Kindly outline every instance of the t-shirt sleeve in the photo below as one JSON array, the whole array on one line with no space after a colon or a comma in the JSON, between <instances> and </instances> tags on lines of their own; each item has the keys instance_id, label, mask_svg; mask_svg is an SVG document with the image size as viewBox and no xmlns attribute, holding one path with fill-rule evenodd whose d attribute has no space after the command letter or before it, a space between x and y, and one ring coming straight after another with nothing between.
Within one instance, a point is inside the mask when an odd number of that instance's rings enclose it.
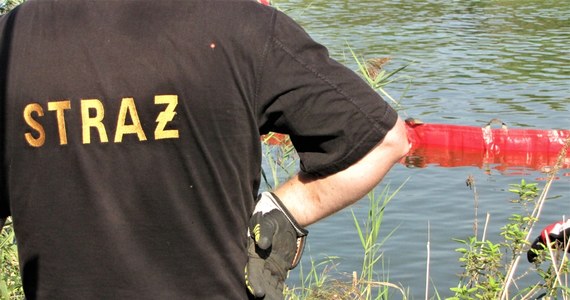
<instances>
[{"instance_id":1,"label":"t-shirt sleeve","mask_svg":"<svg viewBox=\"0 0 570 300\"><path fill-rule=\"evenodd\" d=\"M260 133L271 131L289 134L294 146L300 157L301 170L308 173L324 176L343 170L361 158L375 146L394 125L397 119L397 113L361 78L351 70L329 57L327 49L313 40L303 29L292 20L280 12L275 13L273 32L265 49L265 58L257 95L260 120Z\"/></svg>"}]
</instances>

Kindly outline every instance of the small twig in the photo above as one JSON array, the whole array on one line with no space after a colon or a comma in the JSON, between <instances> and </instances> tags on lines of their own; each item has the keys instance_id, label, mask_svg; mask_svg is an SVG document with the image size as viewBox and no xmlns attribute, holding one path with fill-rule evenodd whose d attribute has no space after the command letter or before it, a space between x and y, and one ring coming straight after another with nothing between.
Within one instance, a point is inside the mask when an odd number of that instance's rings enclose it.
<instances>
[{"instance_id":1,"label":"small twig","mask_svg":"<svg viewBox=\"0 0 570 300\"><path fill-rule=\"evenodd\" d=\"M353 290L356 290L358 285L358 276L356 271L353 271L352 278L352 284Z\"/></svg>"},{"instance_id":2,"label":"small twig","mask_svg":"<svg viewBox=\"0 0 570 300\"><path fill-rule=\"evenodd\" d=\"M556 280L561 287L562 285L562 283L560 279L560 275L557 264L557 257L554 252L554 250L551 243L550 236L547 234L545 235L547 248L549 252L554 271L556 276Z\"/></svg>"},{"instance_id":3,"label":"small twig","mask_svg":"<svg viewBox=\"0 0 570 300\"><path fill-rule=\"evenodd\" d=\"M566 246L561 250L563 251L562 260L557 271L557 275L560 276L559 274L562 274L562 270L565 266L567 262L568 258L564 253L566 253L570 252L570 242L568 242L569 237L564 235L563 239L567 242L563 244ZM557 278L562 287L565 284L562 282L562 278ZM566 285L564 286L568 286L567 279L567 273L564 273L565 277L565 281ZM568 299L566 292L563 299ZM563 220L564 222L567 220L565 216L563 216Z\"/></svg>"},{"instance_id":4,"label":"small twig","mask_svg":"<svg viewBox=\"0 0 570 300\"><path fill-rule=\"evenodd\" d=\"M486 215L485 227L484 225L483 235L481 240L483 243L486 239L486 234L488 226L490 219L490 215L488 212Z\"/></svg>"},{"instance_id":5,"label":"small twig","mask_svg":"<svg viewBox=\"0 0 570 300\"><path fill-rule=\"evenodd\" d=\"M538 284L534 284L531 290L526 293L527 294L522 296L521 300L528 300L534 298L536 299L535 296L540 289L540 288Z\"/></svg>"},{"instance_id":6,"label":"small twig","mask_svg":"<svg viewBox=\"0 0 570 300\"><path fill-rule=\"evenodd\" d=\"M477 239L478 233L478 194L476 188L475 182L475 178L471 175L469 175L466 181L466 185L472 190L473 190L474 198L474 208L475 214L473 227L474 235Z\"/></svg>"},{"instance_id":7,"label":"small twig","mask_svg":"<svg viewBox=\"0 0 570 300\"><path fill-rule=\"evenodd\" d=\"M367 285L368 288L377 287L385 287L392 288L397 290L401 293L402 297L402 300L406 300L407 298L405 291L402 287L392 283L388 282L378 282L364 281L361 283ZM367 299L369 298L364 298Z\"/></svg>"}]
</instances>

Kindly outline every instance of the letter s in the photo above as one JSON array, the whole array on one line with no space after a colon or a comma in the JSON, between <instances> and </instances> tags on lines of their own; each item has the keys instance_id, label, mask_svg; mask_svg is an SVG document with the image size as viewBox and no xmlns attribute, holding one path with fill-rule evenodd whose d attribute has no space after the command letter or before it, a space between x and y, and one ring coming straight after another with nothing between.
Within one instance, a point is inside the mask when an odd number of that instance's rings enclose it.
<instances>
[{"instance_id":1,"label":"letter s","mask_svg":"<svg viewBox=\"0 0 570 300\"><path fill-rule=\"evenodd\" d=\"M40 147L44 145L45 141L45 131L43 126L39 122L32 118L32 113L36 113L40 117L44 116L43 110L40 104L36 103L31 103L26 106L24 110L23 115L25 122L33 129L37 132L38 136L36 139L31 132L26 132L24 136L29 145L33 147Z\"/></svg>"}]
</instances>

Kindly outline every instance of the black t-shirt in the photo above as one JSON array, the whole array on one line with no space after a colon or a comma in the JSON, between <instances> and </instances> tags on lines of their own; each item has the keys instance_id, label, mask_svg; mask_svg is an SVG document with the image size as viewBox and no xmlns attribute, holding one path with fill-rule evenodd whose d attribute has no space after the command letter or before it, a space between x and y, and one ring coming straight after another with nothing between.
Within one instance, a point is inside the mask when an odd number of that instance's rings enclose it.
<instances>
[{"instance_id":1,"label":"black t-shirt","mask_svg":"<svg viewBox=\"0 0 570 300\"><path fill-rule=\"evenodd\" d=\"M316 43L290 19L274 9L249 1L211 1L129 0L123 1L31 0L0 19L1 196L0 215L13 217L18 243L25 291L29 299L106 299L110 298L163 299L247 299L243 276L246 259L246 227L259 186L261 162L260 135L272 131L290 134L301 159L302 170L323 176L344 169L367 153L395 123L396 113L354 73L328 57L327 49Z\"/></svg>"}]
</instances>

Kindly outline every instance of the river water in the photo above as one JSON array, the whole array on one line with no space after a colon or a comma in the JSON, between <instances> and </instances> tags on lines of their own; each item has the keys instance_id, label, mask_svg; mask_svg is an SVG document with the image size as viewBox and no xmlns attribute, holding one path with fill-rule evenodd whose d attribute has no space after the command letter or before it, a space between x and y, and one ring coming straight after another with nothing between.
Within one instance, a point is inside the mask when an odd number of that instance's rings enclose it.
<instances>
[{"instance_id":1,"label":"river water","mask_svg":"<svg viewBox=\"0 0 570 300\"><path fill-rule=\"evenodd\" d=\"M364 58L393 57L385 69L392 70L408 64L396 81L387 86L387 90L399 103L398 108L403 118L413 116L425 122L481 126L493 118L499 118L512 128L570 129L570 1L518 0L447 1L440 0L422 1L404 0L400 1L280 0L276 5L304 26L311 36L329 48L331 55L356 70L349 48ZM521 213L520 209L509 201L516 196L508 192L509 184L520 183L521 179L537 183L543 188L545 174L531 168L513 166L507 170L490 165L447 168L436 165L412 169L401 164L396 166L377 189L378 193L388 184L392 190L407 182L385 210L380 239L389 236L381 247L383 265L378 265L379 278L409 289L409 296L416 299L425 298L426 264L429 251L429 296L434 296L435 290L444 298L453 294L448 290L457 284L460 270L459 255L453 250L461 246L453 238L464 239L473 234L473 224L475 216L474 191L467 187L465 181L470 174L474 178L478 199L478 219L481 232L486 213L491 217L486 236L495 242L502 241L499 232L513 213ZM301 267L293 271L288 282L290 286L300 286L301 270L308 271L312 260L317 263L329 257L338 257L333 277L361 270L362 251L352 216L353 211L361 222L365 220L369 207L368 201L364 199L353 206L310 227L310 236ZM550 190L538 227L570 215L570 175L570 169L562 170ZM529 267L524 261L520 268ZM393 299L402 298L394 294Z\"/></svg>"}]
</instances>

